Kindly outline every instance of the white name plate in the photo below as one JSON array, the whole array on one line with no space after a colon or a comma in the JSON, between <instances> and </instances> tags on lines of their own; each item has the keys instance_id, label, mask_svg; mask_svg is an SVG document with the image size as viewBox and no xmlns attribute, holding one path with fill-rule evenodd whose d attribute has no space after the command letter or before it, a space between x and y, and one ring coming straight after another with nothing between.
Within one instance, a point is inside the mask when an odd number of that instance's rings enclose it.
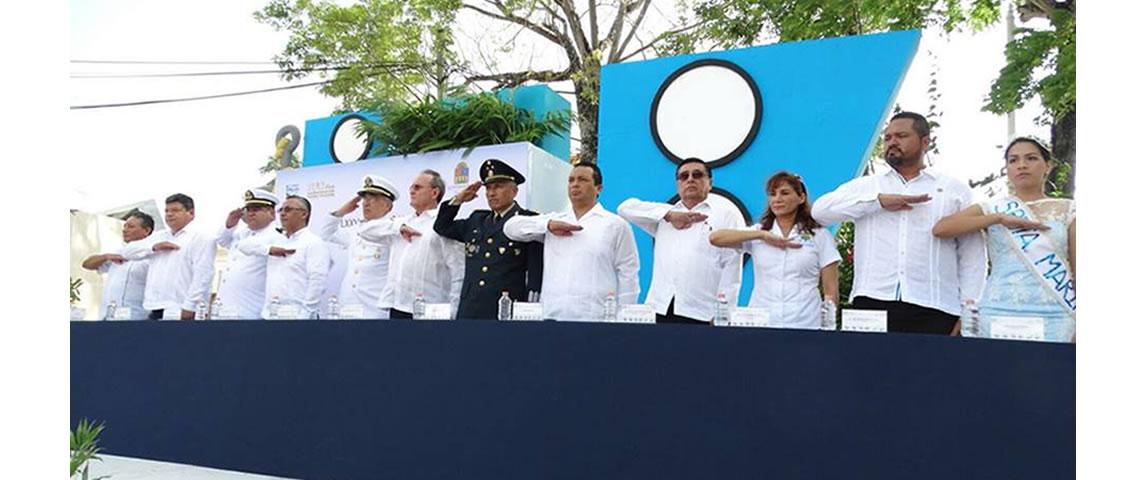
<instances>
[{"instance_id":1,"label":"white name plate","mask_svg":"<svg viewBox=\"0 0 1140 480\"><path fill-rule=\"evenodd\" d=\"M542 304L537 302L513 302L511 320L516 321L543 321L544 315Z\"/></svg>"},{"instance_id":2,"label":"white name plate","mask_svg":"<svg viewBox=\"0 0 1140 480\"><path fill-rule=\"evenodd\" d=\"M736 307L731 311L729 326L748 327L770 327L769 313L767 309L756 307Z\"/></svg>"},{"instance_id":3,"label":"white name plate","mask_svg":"<svg viewBox=\"0 0 1140 480\"><path fill-rule=\"evenodd\" d=\"M451 303L426 303L422 320L451 320Z\"/></svg>"},{"instance_id":4,"label":"white name plate","mask_svg":"<svg viewBox=\"0 0 1140 480\"><path fill-rule=\"evenodd\" d=\"M867 332L887 332L887 312L876 310L862 310L844 309L842 312L842 331Z\"/></svg>"},{"instance_id":5,"label":"white name plate","mask_svg":"<svg viewBox=\"0 0 1140 480\"><path fill-rule=\"evenodd\" d=\"M301 319L301 309L300 305L292 304L278 306L277 313L277 319Z\"/></svg>"},{"instance_id":6,"label":"white name plate","mask_svg":"<svg viewBox=\"0 0 1140 480\"><path fill-rule=\"evenodd\" d=\"M996 316L991 318L990 327L990 337L994 339L1036 341L1044 341L1044 318L1040 317L1028 317Z\"/></svg>"},{"instance_id":7,"label":"white name plate","mask_svg":"<svg viewBox=\"0 0 1140 480\"><path fill-rule=\"evenodd\" d=\"M181 320L181 308L165 308L163 312L162 320Z\"/></svg>"},{"instance_id":8,"label":"white name plate","mask_svg":"<svg viewBox=\"0 0 1140 480\"><path fill-rule=\"evenodd\" d=\"M656 314L652 306L643 304L630 304L620 306L617 319L617 323L627 323L652 324L656 322Z\"/></svg>"},{"instance_id":9,"label":"white name plate","mask_svg":"<svg viewBox=\"0 0 1140 480\"><path fill-rule=\"evenodd\" d=\"M219 311L214 312L212 319L217 320L223 320L238 319L239 315L237 307L230 305L223 304Z\"/></svg>"},{"instance_id":10,"label":"white name plate","mask_svg":"<svg viewBox=\"0 0 1140 480\"><path fill-rule=\"evenodd\" d=\"M364 306L359 304L348 304L340 307L340 313L339 315L340 319L364 319Z\"/></svg>"},{"instance_id":11,"label":"white name plate","mask_svg":"<svg viewBox=\"0 0 1140 480\"><path fill-rule=\"evenodd\" d=\"M132 320L132 309L128 307L117 307L114 314L111 319L116 321L127 320Z\"/></svg>"}]
</instances>

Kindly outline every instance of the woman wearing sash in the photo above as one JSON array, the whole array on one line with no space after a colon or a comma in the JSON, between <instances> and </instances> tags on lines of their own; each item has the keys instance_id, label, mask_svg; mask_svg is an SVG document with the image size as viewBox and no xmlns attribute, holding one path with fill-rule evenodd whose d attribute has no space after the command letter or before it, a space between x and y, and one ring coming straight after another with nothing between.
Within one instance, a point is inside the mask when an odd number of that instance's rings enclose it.
<instances>
[{"instance_id":1,"label":"woman wearing sash","mask_svg":"<svg viewBox=\"0 0 1140 480\"><path fill-rule=\"evenodd\" d=\"M1053 164L1049 151L1040 143L1030 138L1020 137L1011 142L1005 152L1006 168L1013 194L1005 198L991 199L944 218L935 225L932 233L939 238L950 238L984 229L991 268L978 308L980 313L979 336L990 338L995 317L1043 318L1043 339L1055 342L1075 342L1075 266L1076 221L1074 200L1046 197L1044 189Z\"/></svg>"},{"instance_id":2,"label":"woman wearing sash","mask_svg":"<svg viewBox=\"0 0 1140 480\"><path fill-rule=\"evenodd\" d=\"M711 232L709 242L717 247L732 248L752 254L755 283L748 306L768 309L770 326L790 328L819 329L821 322L821 303L819 287L822 281L824 297L838 305L838 263L840 259L833 236L812 218L805 186L800 176L781 171L771 176L766 185L768 204L758 224L744 230L724 229Z\"/></svg>"}]
</instances>

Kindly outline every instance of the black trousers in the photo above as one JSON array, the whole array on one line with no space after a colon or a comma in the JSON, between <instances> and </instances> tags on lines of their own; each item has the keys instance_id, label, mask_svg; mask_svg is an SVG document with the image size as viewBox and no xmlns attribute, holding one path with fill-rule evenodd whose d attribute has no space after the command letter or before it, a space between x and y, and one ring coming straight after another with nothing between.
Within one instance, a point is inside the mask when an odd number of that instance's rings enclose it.
<instances>
[{"instance_id":1,"label":"black trousers","mask_svg":"<svg viewBox=\"0 0 1140 480\"><path fill-rule=\"evenodd\" d=\"M158 310L154 310L150 311L148 318L150 320L161 320L163 316L164 312L163 308Z\"/></svg>"},{"instance_id":2,"label":"black trousers","mask_svg":"<svg viewBox=\"0 0 1140 480\"><path fill-rule=\"evenodd\" d=\"M876 310L883 310L887 311L888 332L921 333L930 334L949 335L958 321L959 317L938 310L900 301L884 301L858 295L851 303L851 308L855 309Z\"/></svg>"},{"instance_id":3,"label":"black trousers","mask_svg":"<svg viewBox=\"0 0 1140 480\"><path fill-rule=\"evenodd\" d=\"M392 308L393 309L389 309L390 319L413 319L413 314Z\"/></svg>"},{"instance_id":4,"label":"black trousers","mask_svg":"<svg viewBox=\"0 0 1140 480\"><path fill-rule=\"evenodd\" d=\"M669 306L665 315L657 314L656 317L656 323L661 324L665 323L699 325L708 325L710 322L704 322L687 317L676 315L674 311L674 307L675 299L670 301Z\"/></svg>"}]
</instances>

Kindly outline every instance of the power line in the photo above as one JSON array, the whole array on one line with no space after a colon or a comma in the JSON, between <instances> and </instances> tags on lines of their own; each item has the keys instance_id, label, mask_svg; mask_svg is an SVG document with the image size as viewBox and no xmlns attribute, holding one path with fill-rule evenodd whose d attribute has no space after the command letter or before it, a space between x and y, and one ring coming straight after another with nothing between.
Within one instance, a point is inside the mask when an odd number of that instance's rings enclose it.
<instances>
[{"instance_id":1,"label":"power line","mask_svg":"<svg viewBox=\"0 0 1140 480\"><path fill-rule=\"evenodd\" d=\"M245 71L192 72L178 73L146 74L113 74L91 73L78 73L70 75L70 78L79 79L102 79L125 78L150 78L173 77L212 76L237 75L267 74L269 73L278 74L289 73L290 71L282 70L249 70ZM322 67L318 68L295 69L291 71L297 72L328 71L337 70L345 70L350 67Z\"/></svg>"},{"instance_id":2,"label":"power line","mask_svg":"<svg viewBox=\"0 0 1140 480\"><path fill-rule=\"evenodd\" d=\"M278 62L256 61L141 61L119 60L70 60L70 63L89 64L125 64L156 65L276 65Z\"/></svg>"},{"instance_id":3,"label":"power line","mask_svg":"<svg viewBox=\"0 0 1140 480\"><path fill-rule=\"evenodd\" d=\"M341 71L358 67L371 69L378 68L394 71L418 68L414 64L393 62L392 63L349 66L306 67L293 69L251 70L241 70L198 72L161 73L138 73L124 74L93 72L83 72L70 74L70 78L79 79L104 79L127 78L154 78L177 77L212 76L239 75L268 74L308 73L322 71Z\"/></svg>"},{"instance_id":4,"label":"power line","mask_svg":"<svg viewBox=\"0 0 1140 480\"><path fill-rule=\"evenodd\" d=\"M327 81L316 82L264 89L213 95L204 96L169 99L150 100L133 102L109 104L87 105L71 106L70 110L93 109L134 106L191 101L222 98L263 93L307 87L321 85L331 83L332 79Z\"/></svg>"}]
</instances>

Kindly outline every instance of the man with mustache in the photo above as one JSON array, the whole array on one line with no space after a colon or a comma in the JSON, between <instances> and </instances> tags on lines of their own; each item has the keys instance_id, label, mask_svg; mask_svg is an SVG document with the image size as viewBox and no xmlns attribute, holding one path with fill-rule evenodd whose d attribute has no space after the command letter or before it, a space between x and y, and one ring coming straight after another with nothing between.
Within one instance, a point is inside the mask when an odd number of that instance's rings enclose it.
<instances>
[{"instance_id":1,"label":"man with mustache","mask_svg":"<svg viewBox=\"0 0 1140 480\"><path fill-rule=\"evenodd\" d=\"M974 203L970 189L964 182L928 168L923 159L930 142L930 127L924 116L911 112L901 112L892 117L883 134L884 157L891 169L878 174L857 178L818 199L812 210L813 217L824 226L852 219L855 224L855 268L851 296L853 309L887 310L888 331L947 335L955 332L962 302L979 298L985 273L984 245L980 233L944 240L932 236L932 228L942 217L958 212Z\"/></svg>"}]
</instances>

